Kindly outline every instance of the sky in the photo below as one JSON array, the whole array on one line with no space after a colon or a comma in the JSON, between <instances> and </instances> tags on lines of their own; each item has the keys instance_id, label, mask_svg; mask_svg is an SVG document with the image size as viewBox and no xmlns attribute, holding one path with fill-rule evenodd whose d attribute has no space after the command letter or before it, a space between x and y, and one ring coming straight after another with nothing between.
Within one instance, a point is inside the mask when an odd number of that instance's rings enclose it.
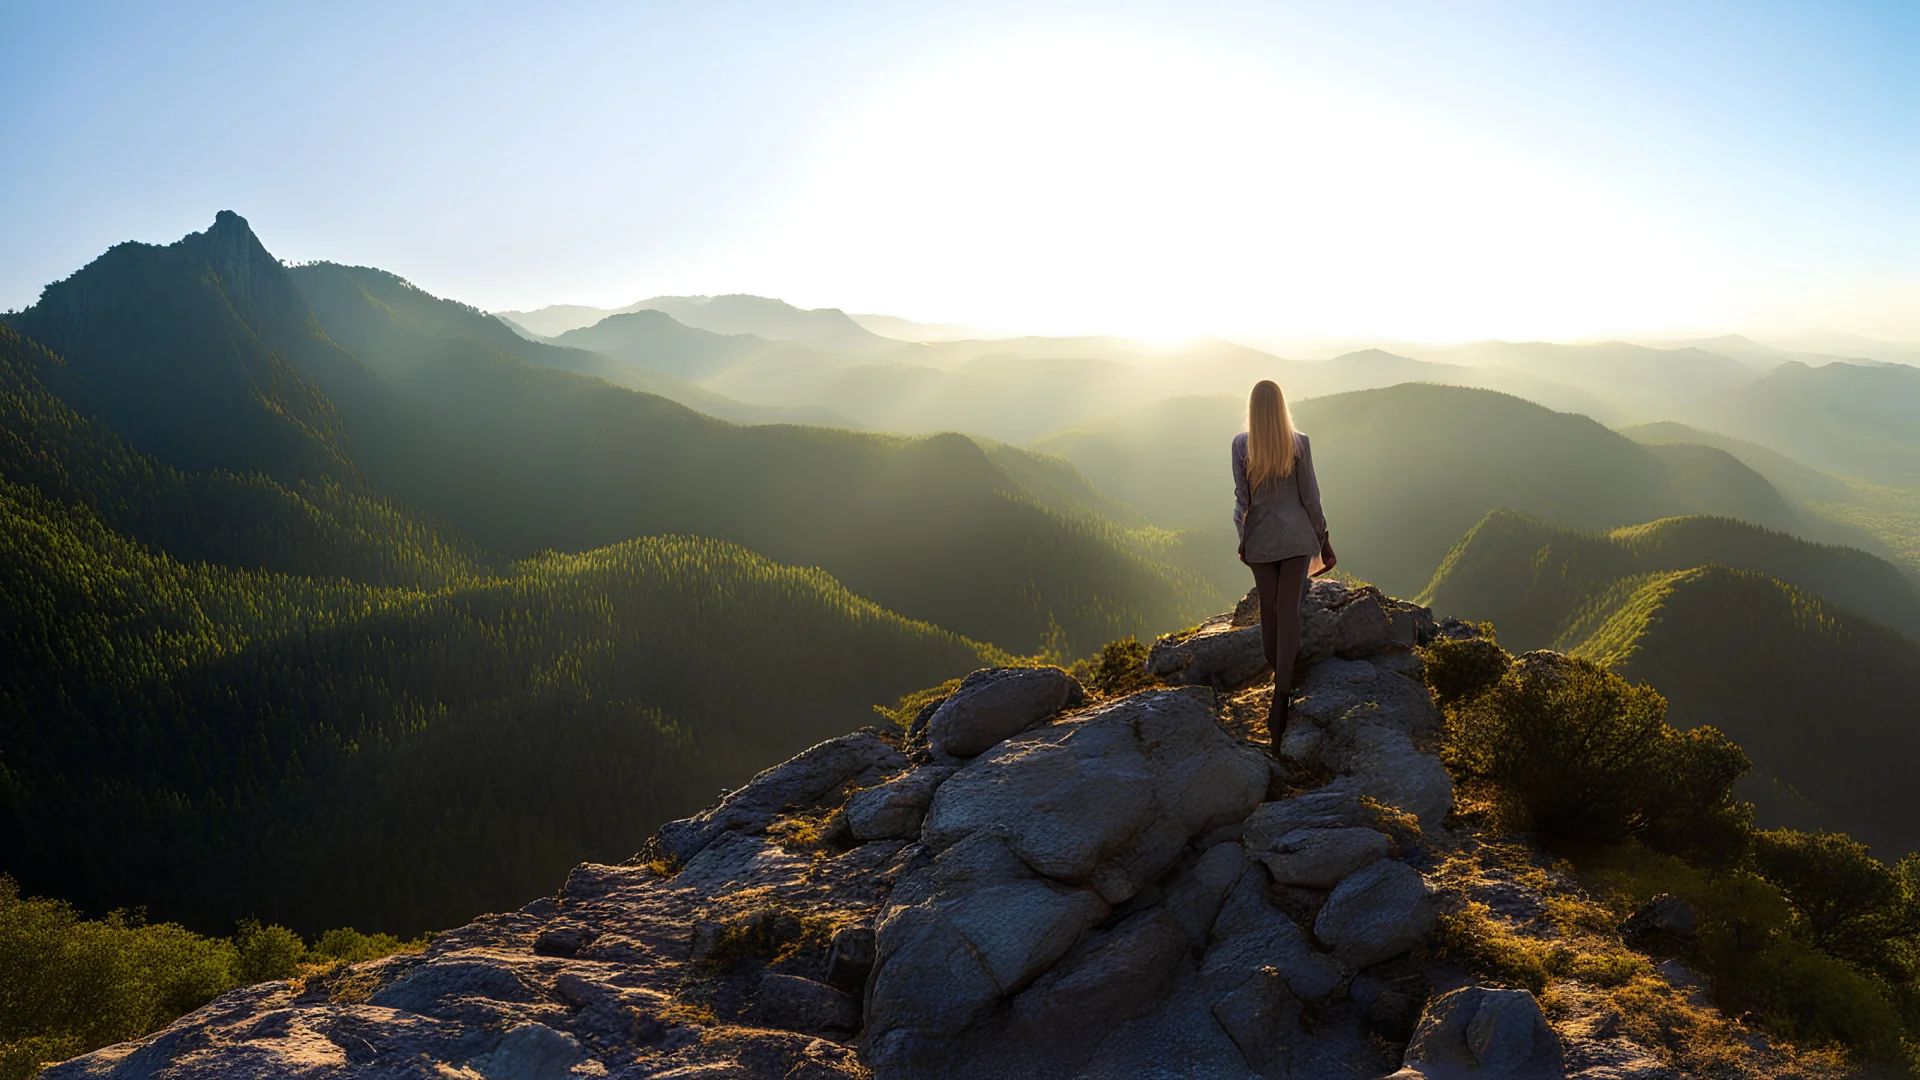
<instances>
[{"instance_id":1,"label":"sky","mask_svg":"<svg viewBox=\"0 0 1920 1080\"><path fill-rule=\"evenodd\" d=\"M796 303L1040 333L1351 335L1436 341L1826 330L1920 341L1920 3L1579 3L849 3L519 4L105 4L6 0L0 75L0 309L27 307L42 288L124 239L166 243L235 209L278 257L381 266L433 292L495 311L570 302L616 307L651 295L750 292Z\"/></svg>"}]
</instances>

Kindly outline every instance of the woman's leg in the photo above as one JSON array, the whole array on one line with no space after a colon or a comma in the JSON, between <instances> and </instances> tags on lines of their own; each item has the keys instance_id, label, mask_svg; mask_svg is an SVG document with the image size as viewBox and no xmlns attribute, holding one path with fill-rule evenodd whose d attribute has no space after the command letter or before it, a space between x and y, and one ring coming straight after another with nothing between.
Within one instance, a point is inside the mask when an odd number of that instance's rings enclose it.
<instances>
[{"instance_id":1,"label":"woman's leg","mask_svg":"<svg viewBox=\"0 0 1920 1080\"><path fill-rule=\"evenodd\" d=\"M1263 642L1266 646L1267 657L1275 672L1276 697L1282 689L1291 689L1294 664L1302 637L1301 611L1311 557L1301 556L1266 565L1272 568L1274 602L1269 603L1269 591L1262 589Z\"/></svg>"},{"instance_id":2,"label":"woman's leg","mask_svg":"<svg viewBox=\"0 0 1920 1080\"><path fill-rule=\"evenodd\" d=\"M1275 663L1279 632L1277 616L1281 563L1250 563L1249 566L1254 576L1261 613L1261 636L1264 656L1270 666Z\"/></svg>"}]
</instances>

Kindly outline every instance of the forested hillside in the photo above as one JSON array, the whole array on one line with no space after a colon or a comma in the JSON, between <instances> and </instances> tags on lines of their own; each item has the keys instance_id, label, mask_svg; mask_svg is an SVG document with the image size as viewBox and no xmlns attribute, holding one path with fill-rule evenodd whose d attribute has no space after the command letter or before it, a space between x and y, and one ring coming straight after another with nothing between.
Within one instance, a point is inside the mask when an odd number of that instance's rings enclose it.
<instances>
[{"instance_id":1,"label":"forested hillside","mask_svg":"<svg viewBox=\"0 0 1920 1080\"><path fill-rule=\"evenodd\" d=\"M687 812L766 763L861 722L872 704L978 665L980 649L942 630L904 620L848 593L823 573L782 567L720 541L657 537L578 555L536 557L503 576L429 592L180 563L116 535L91 512L8 481L0 489L0 604L10 613L0 645L1 864L30 891L64 896L92 911L132 905L212 931L253 913L312 932L345 923L415 932L523 901L580 859L619 860L662 819Z\"/></svg>"},{"instance_id":2,"label":"forested hillside","mask_svg":"<svg viewBox=\"0 0 1920 1080\"><path fill-rule=\"evenodd\" d=\"M1647 575L1713 565L1757 571L1824 599L1835 607L1902 632L1920 643L1920 593L1894 565L1858 550L1809 542L1732 519L1683 516L1599 533L1552 525L1501 509L1491 513L1455 544L1420 599L1465 619L1494 621L1505 645L1517 651L1540 648L1568 650L1578 647L1606 615L1609 601Z\"/></svg>"},{"instance_id":3,"label":"forested hillside","mask_svg":"<svg viewBox=\"0 0 1920 1080\"><path fill-rule=\"evenodd\" d=\"M1552 648L1595 659L1634 679L1647 681L1669 699L1676 724L1713 724L1748 750L1760 775L1784 782L1791 792L1757 785L1747 790L1770 823L1819 824L1857 834L1890 858L1920 847L1920 820L1906 795L1906 766L1920 750L1920 597L1897 568L1862 552L1803 541L1725 519L1679 518L1599 534L1554 527L1504 511L1484 518L1450 553L1421 600L1465 618L1491 621L1510 650Z\"/></svg>"},{"instance_id":4,"label":"forested hillside","mask_svg":"<svg viewBox=\"0 0 1920 1080\"><path fill-rule=\"evenodd\" d=\"M1556 412L1504 394L1470 388L1408 384L1293 402L1298 427L1311 436L1326 512L1344 568L1393 592L1411 595L1424 586L1452 544L1490 510L1504 506L1560 524L1589 528L1618 526L1676 514L1707 513L1734 516L1776 528L1792 527L1794 513L1765 481L1726 453L1708 448L1651 451L1580 415ZM1036 447L1069 459L1097 486L1163 524L1200 527L1230 521L1232 491L1227 449L1234 433L1244 428L1244 402L1234 398L1188 398L1043 440Z\"/></svg>"},{"instance_id":5,"label":"forested hillside","mask_svg":"<svg viewBox=\"0 0 1920 1080\"><path fill-rule=\"evenodd\" d=\"M1847 615L1804 591L1753 571L1709 567L1654 577L1644 584L1582 650L1635 681L1646 681L1665 694L1676 726L1715 725L1746 750L1758 773L1780 779L1804 796L1823 825L1852 833L1890 860L1920 848L1920 817L1912 798L1912 763L1920 756L1920 645L1875 623Z\"/></svg>"}]
</instances>

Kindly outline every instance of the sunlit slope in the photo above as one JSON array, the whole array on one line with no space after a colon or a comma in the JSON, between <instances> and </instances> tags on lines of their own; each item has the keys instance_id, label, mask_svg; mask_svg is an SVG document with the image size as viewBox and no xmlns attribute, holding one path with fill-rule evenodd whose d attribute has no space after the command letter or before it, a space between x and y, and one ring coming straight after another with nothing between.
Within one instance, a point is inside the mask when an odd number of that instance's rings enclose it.
<instances>
[{"instance_id":1,"label":"sunlit slope","mask_svg":"<svg viewBox=\"0 0 1920 1080\"><path fill-rule=\"evenodd\" d=\"M1811 538L1858 547L1898 561L1912 574L1920 576L1920 485L1898 487L1817 469L1765 446L1672 422L1662 422L1621 429L1624 435L1649 446L1684 442L1711 446L1725 450L1766 478L1784 495L1796 501L1803 510L1804 530Z\"/></svg>"},{"instance_id":2,"label":"sunlit slope","mask_svg":"<svg viewBox=\"0 0 1920 1080\"><path fill-rule=\"evenodd\" d=\"M1760 776L1779 778L1809 800L1820 824L1853 833L1890 859L1920 847L1920 812L1912 798L1912 764L1920 758L1920 645L1871 621L1853 617L1800 589L1753 571L1705 567L1655 576L1646 581L1580 651L1611 664L1631 679L1649 682L1669 698L1671 720L1684 727L1711 723L1745 748Z\"/></svg>"},{"instance_id":3,"label":"sunlit slope","mask_svg":"<svg viewBox=\"0 0 1920 1080\"><path fill-rule=\"evenodd\" d=\"M721 541L669 537L635 541L575 556L543 555L497 578L427 593L181 563L117 536L90 511L0 482L0 734L0 866L29 890L63 895L91 910L133 905L213 931L254 913L309 930L351 922L417 932L523 902L581 859L619 860L663 820L689 812L766 764L863 722L872 704L977 667L981 650L950 633L885 612L817 571L783 567Z\"/></svg>"},{"instance_id":4,"label":"sunlit slope","mask_svg":"<svg viewBox=\"0 0 1920 1080\"><path fill-rule=\"evenodd\" d=\"M1301 431L1309 433L1334 541L1347 569L1392 591L1410 594L1424 586L1454 541L1492 509L1505 507L1560 524L1599 529L1695 511L1732 516L1779 528L1792 526L1792 512L1763 480L1719 450L1653 453L1582 415L1559 413L1508 395L1468 388L1408 384L1294 402L1293 410ZM1185 398L1060 434L1034 445L1070 460L1098 487L1162 524L1204 527L1229 522L1232 503L1229 447L1233 434L1243 429L1244 407L1236 398Z\"/></svg>"},{"instance_id":5,"label":"sunlit slope","mask_svg":"<svg viewBox=\"0 0 1920 1080\"><path fill-rule=\"evenodd\" d=\"M1920 642L1920 595L1896 566L1858 550L1814 543L1726 518L1680 517L1604 532L1588 532L1551 525L1502 509L1489 514L1453 547L1423 594L1422 601L1461 618L1493 621L1505 645L1514 650L1579 648L1649 576L1713 565L1760 572L1822 599L1832 607L1900 631Z\"/></svg>"}]
</instances>

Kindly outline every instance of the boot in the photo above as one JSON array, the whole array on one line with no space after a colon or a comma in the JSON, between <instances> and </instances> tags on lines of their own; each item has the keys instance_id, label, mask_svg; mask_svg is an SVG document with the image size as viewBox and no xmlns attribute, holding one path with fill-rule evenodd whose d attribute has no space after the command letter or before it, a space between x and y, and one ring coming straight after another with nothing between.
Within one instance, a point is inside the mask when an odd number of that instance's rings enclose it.
<instances>
[{"instance_id":1,"label":"boot","mask_svg":"<svg viewBox=\"0 0 1920 1080\"><path fill-rule=\"evenodd\" d=\"M1283 689L1276 684L1270 705L1267 721L1270 738L1269 754L1278 757L1289 720L1290 708L1290 688Z\"/></svg>"}]
</instances>

